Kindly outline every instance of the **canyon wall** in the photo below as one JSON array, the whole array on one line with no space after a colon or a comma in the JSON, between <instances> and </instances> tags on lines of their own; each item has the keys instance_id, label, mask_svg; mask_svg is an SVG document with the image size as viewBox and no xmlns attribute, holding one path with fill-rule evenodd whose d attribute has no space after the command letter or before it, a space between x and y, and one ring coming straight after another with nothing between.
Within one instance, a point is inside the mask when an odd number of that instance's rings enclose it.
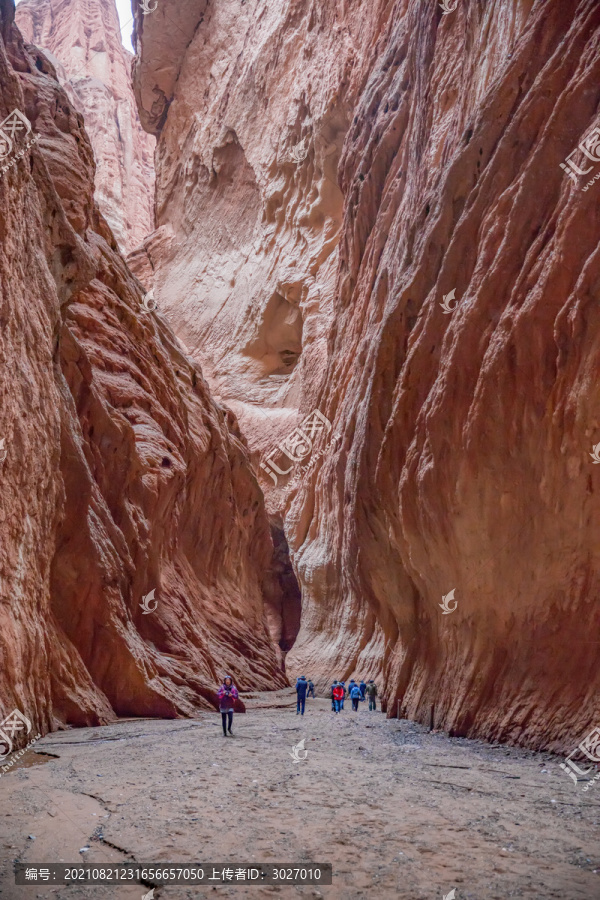
<instances>
[{"instance_id":1,"label":"canyon wall","mask_svg":"<svg viewBox=\"0 0 600 900\"><path fill-rule=\"evenodd\" d=\"M60 81L76 109L83 114L96 161L95 198L123 253L131 252L154 229L154 138L141 128L131 84L131 64L133 56L122 46L119 21L114 0L22 0L16 10L16 23L25 39L45 51L56 70Z\"/></svg>"},{"instance_id":2,"label":"canyon wall","mask_svg":"<svg viewBox=\"0 0 600 900\"><path fill-rule=\"evenodd\" d=\"M82 117L72 105L45 54L22 42L10 0L0 0L0 355L2 365L0 419L0 712L22 711L40 732L70 724L104 723L118 716L179 716L212 707L220 679L228 670L245 690L283 687L280 650L268 630L281 631L280 570L261 493L233 414L212 400L200 369L186 355L160 313L147 311L139 284L130 273L93 198L95 160Z\"/></svg>"},{"instance_id":3,"label":"canyon wall","mask_svg":"<svg viewBox=\"0 0 600 900\"><path fill-rule=\"evenodd\" d=\"M192 355L202 363L212 389L237 414L257 466L280 441L307 466L284 477L260 470L270 513L283 524L302 592L302 622L287 662L289 673L308 672L323 689L332 677L378 677L387 709L453 732L568 750L599 720L599 546L596 536L600 474L589 454L600 439L598 274L600 226L594 187L560 165L598 123L600 10L594 0L457 1L446 14L434 0L345 0L206 4L163 0L151 16L136 10L134 81L142 125L157 136L156 232L146 240L135 262L140 275L151 273L158 303ZM313 455L306 456L293 429L316 409L332 424L313 431ZM574 158L587 179L600 172L596 139ZM290 456L273 456L280 470L290 468Z\"/></svg>"}]
</instances>

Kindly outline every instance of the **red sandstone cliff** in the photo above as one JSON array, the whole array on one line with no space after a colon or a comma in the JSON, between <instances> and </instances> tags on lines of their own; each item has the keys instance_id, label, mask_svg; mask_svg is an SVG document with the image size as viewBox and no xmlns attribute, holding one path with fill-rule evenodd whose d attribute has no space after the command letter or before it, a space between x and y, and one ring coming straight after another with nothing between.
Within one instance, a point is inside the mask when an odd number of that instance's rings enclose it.
<instances>
[{"instance_id":1,"label":"red sandstone cliff","mask_svg":"<svg viewBox=\"0 0 600 900\"><path fill-rule=\"evenodd\" d=\"M70 98L84 116L86 130L90 138L96 162L95 198L122 251L128 254L154 229L154 139L141 128L132 89L130 73L132 56L122 45L115 0L23 0L16 9L16 22L25 39L51 54L51 61L58 60L57 73Z\"/></svg>"},{"instance_id":2,"label":"red sandstone cliff","mask_svg":"<svg viewBox=\"0 0 600 900\"><path fill-rule=\"evenodd\" d=\"M152 17L136 12L138 58L133 69L141 122L157 136L157 231L146 243L138 271L153 271L157 296L176 332L204 366L213 389L236 411L257 459L314 407L327 415L342 438L336 443L320 436L316 461L287 495L264 480L272 512L282 514L302 592L302 626L287 666L321 676L384 675L384 701L395 714L398 699L409 716L456 732L570 749L600 716L598 661L598 472L588 454L600 437L597 383L599 360L597 197L566 176L560 164L598 122L600 10L594 0L462 1L446 16L436 2L380 2L184 4L163 0ZM458 606L447 616L438 604L453 589ZM453 290L459 303L448 315L440 304ZM579 166L600 169L580 154Z\"/></svg>"},{"instance_id":3,"label":"red sandstone cliff","mask_svg":"<svg viewBox=\"0 0 600 900\"><path fill-rule=\"evenodd\" d=\"M227 670L247 689L281 686L285 683L266 624L265 598L277 604L277 565L261 494L233 415L212 401L200 370L185 356L161 314L144 312L142 295L93 199L94 158L81 115L73 108L45 55L24 44L14 23L12 2L0 0L0 120L18 109L26 118L12 137L12 152L0 144L5 171L0 172L0 354L1 366L0 436L5 453L0 454L0 709L19 708L41 731L61 724L106 722L116 715L186 715L212 704L217 679ZM155 611L146 614L139 604L152 590ZM36 141L26 150L25 121Z\"/></svg>"}]
</instances>

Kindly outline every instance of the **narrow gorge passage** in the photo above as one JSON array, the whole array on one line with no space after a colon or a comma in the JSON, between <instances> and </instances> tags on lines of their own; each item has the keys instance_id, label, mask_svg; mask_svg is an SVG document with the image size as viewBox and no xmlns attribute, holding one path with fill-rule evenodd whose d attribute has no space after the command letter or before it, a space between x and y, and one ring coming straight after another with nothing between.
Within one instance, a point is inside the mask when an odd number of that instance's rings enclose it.
<instances>
[{"instance_id":1,"label":"narrow gorge passage","mask_svg":"<svg viewBox=\"0 0 600 900\"><path fill-rule=\"evenodd\" d=\"M575 799L553 756L477 741L447 737L406 721L388 720L379 712L345 710L332 720L329 700L309 700L304 720L296 719L293 691L244 696L249 713L234 717L234 738L223 739L217 714L201 714L194 722L142 720L46 736L36 751L40 764L22 768L10 777L5 796L8 833L0 857L5 872L13 855L26 863L44 858L71 860L85 867L106 867L127 861L167 861L173 866L210 860L251 864L293 861L297 865L333 862L335 876L333 886L267 887L237 883L210 887L157 886L153 900L191 900L197 896L330 898L336 900L391 896L427 900L452 894L465 900L504 900L511 897L551 900L593 900L597 893L599 803ZM146 886L93 887L35 885L13 894L3 885L1 896L52 898L119 897L137 900L156 883L148 878ZM295 764L291 750L303 739L308 755Z\"/></svg>"},{"instance_id":2,"label":"narrow gorge passage","mask_svg":"<svg viewBox=\"0 0 600 900\"><path fill-rule=\"evenodd\" d=\"M600 374L600 2L590 0L0 0L0 898L259 896L442 900L597 900L600 895ZM172 884L171 870L193 866L223 866L210 885ZM284 885L262 880L275 862L296 874ZM332 881L308 883L299 873L330 865ZM261 884L224 872L254 865ZM110 864L121 880L102 884Z\"/></svg>"}]
</instances>

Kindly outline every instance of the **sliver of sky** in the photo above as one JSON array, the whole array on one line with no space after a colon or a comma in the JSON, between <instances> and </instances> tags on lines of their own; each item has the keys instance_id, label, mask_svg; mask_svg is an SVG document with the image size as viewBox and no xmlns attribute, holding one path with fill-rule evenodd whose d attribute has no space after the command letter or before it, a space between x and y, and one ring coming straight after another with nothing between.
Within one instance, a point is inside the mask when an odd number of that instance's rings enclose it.
<instances>
[{"instance_id":1,"label":"sliver of sky","mask_svg":"<svg viewBox=\"0 0 600 900\"><path fill-rule=\"evenodd\" d=\"M116 0L116 5L121 27L121 40L126 49L133 53L134 51L131 41L131 37L133 29L133 21L132 4L131 0Z\"/></svg>"},{"instance_id":2,"label":"sliver of sky","mask_svg":"<svg viewBox=\"0 0 600 900\"><path fill-rule=\"evenodd\" d=\"M123 44L126 49L133 53L134 52L131 40L131 36L133 29L133 23L132 2L137 2L137 0L115 0L121 28L121 39ZM21 0L15 0L17 6Z\"/></svg>"}]
</instances>

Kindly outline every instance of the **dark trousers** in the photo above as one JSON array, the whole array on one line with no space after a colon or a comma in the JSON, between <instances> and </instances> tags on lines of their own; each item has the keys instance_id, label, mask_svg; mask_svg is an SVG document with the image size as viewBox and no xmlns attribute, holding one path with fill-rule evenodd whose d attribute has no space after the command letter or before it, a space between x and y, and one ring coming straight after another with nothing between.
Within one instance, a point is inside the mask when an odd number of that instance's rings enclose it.
<instances>
[{"instance_id":1,"label":"dark trousers","mask_svg":"<svg viewBox=\"0 0 600 900\"><path fill-rule=\"evenodd\" d=\"M230 711L221 712L222 720L223 733L226 734L226 730L227 718L228 720L228 728L231 734L231 729L233 717L233 710L228 710Z\"/></svg>"},{"instance_id":2,"label":"dark trousers","mask_svg":"<svg viewBox=\"0 0 600 900\"><path fill-rule=\"evenodd\" d=\"M304 715L306 697L303 695L298 694L297 699L297 712L301 712L302 715Z\"/></svg>"},{"instance_id":3,"label":"dark trousers","mask_svg":"<svg viewBox=\"0 0 600 900\"><path fill-rule=\"evenodd\" d=\"M374 697L369 697L369 710L376 710L376 698Z\"/></svg>"},{"instance_id":4,"label":"dark trousers","mask_svg":"<svg viewBox=\"0 0 600 900\"><path fill-rule=\"evenodd\" d=\"M352 698L352 708L354 711L358 711L358 705L360 701L360 698Z\"/></svg>"},{"instance_id":5,"label":"dark trousers","mask_svg":"<svg viewBox=\"0 0 600 900\"><path fill-rule=\"evenodd\" d=\"M307 696L315 698L315 694L314 687L310 687L312 688L309 688Z\"/></svg>"}]
</instances>

